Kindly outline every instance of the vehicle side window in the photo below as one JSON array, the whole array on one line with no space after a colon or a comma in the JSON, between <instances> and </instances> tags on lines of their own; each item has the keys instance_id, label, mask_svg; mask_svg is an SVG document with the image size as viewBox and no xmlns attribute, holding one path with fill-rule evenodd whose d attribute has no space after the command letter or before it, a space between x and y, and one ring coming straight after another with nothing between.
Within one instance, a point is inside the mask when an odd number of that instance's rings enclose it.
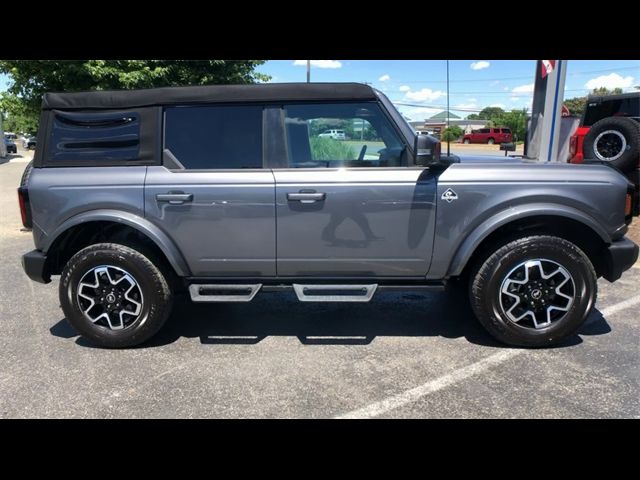
<instances>
[{"instance_id":1,"label":"vehicle side window","mask_svg":"<svg viewBox=\"0 0 640 480\"><path fill-rule=\"evenodd\" d=\"M288 156L288 164L289 168L395 167L407 164L405 145L377 104L373 103L340 103L336 104L298 104L285 106L285 126Z\"/></svg>"},{"instance_id":2,"label":"vehicle side window","mask_svg":"<svg viewBox=\"0 0 640 480\"><path fill-rule=\"evenodd\" d=\"M490 129L480 129L479 131L478 129L478 133L483 134L485 134L490 133Z\"/></svg>"},{"instance_id":3,"label":"vehicle side window","mask_svg":"<svg viewBox=\"0 0 640 480\"><path fill-rule=\"evenodd\" d=\"M262 106L186 106L184 107L170 107L165 109L165 131L164 148L170 150L173 155L186 169L255 169L262 168Z\"/></svg>"},{"instance_id":4,"label":"vehicle side window","mask_svg":"<svg viewBox=\"0 0 640 480\"><path fill-rule=\"evenodd\" d=\"M141 117L139 113L134 111L79 112L53 111L51 132L49 142L49 154L47 159L49 164L73 163L79 166L86 165L96 162L107 164L114 161L119 162L135 161L139 159Z\"/></svg>"},{"instance_id":5,"label":"vehicle side window","mask_svg":"<svg viewBox=\"0 0 640 480\"><path fill-rule=\"evenodd\" d=\"M502 133L506 134L510 134L511 133L510 129L506 128L503 128L502 131Z\"/></svg>"}]
</instances>

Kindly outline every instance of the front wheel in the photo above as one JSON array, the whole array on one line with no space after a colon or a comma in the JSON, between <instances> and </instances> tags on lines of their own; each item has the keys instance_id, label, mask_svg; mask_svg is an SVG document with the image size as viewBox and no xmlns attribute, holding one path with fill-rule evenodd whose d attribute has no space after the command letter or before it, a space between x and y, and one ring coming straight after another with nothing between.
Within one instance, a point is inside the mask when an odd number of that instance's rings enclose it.
<instances>
[{"instance_id":1,"label":"front wheel","mask_svg":"<svg viewBox=\"0 0 640 480\"><path fill-rule=\"evenodd\" d=\"M470 144L470 139L466 138L468 139L464 139L463 142L465 144Z\"/></svg>"},{"instance_id":2,"label":"front wheel","mask_svg":"<svg viewBox=\"0 0 640 480\"><path fill-rule=\"evenodd\" d=\"M59 293L62 309L69 323L83 336L99 346L110 348L121 348L134 346L144 342L158 332L170 314L172 302L171 290L163 274L148 258L136 250L119 244L102 243L90 246L78 252L68 261L61 275Z\"/></svg>"},{"instance_id":3,"label":"front wheel","mask_svg":"<svg viewBox=\"0 0 640 480\"><path fill-rule=\"evenodd\" d=\"M516 240L498 249L483 262L471 276L470 297L472 307L479 321L494 338L509 345L527 347L541 347L555 344L576 332L593 308L597 293L597 276L590 260L575 244L560 238L549 236L532 236Z\"/></svg>"},{"instance_id":4,"label":"front wheel","mask_svg":"<svg viewBox=\"0 0 640 480\"><path fill-rule=\"evenodd\" d=\"M493 145L495 142L496 141L492 138L489 138L487 142L489 145Z\"/></svg>"}]
</instances>

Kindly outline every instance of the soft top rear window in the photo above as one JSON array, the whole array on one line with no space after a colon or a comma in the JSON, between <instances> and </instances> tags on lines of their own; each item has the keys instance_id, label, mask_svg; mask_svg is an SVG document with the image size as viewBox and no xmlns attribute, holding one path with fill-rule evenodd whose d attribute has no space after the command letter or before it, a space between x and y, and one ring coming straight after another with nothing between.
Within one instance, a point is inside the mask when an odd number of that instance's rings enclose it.
<instances>
[{"instance_id":1,"label":"soft top rear window","mask_svg":"<svg viewBox=\"0 0 640 480\"><path fill-rule=\"evenodd\" d=\"M48 112L49 118L46 140L46 150L41 162L47 166L97 166L154 164L159 136L159 124L155 108L146 109L107 110L97 111L69 111L55 110Z\"/></svg>"}]
</instances>

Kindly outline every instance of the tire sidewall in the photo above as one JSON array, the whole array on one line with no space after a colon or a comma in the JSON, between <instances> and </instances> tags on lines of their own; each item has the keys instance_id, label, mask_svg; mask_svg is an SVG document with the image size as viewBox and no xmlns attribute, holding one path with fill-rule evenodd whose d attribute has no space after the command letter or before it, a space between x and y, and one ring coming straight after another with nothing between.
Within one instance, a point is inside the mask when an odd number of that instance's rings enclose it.
<instances>
[{"instance_id":1,"label":"tire sidewall","mask_svg":"<svg viewBox=\"0 0 640 480\"><path fill-rule=\"evenodd\" d=\"M617 159L608 161L614 166L625 172L638 167L638 163L640 156L640 124L630 119L624 118L606 118L595 123L590 129L585 137L583 150L586 159L601 160L597 157L595 149L596 147L595 141L600 134L606 131L611 130L618 132L624 137L627 144L624 152Z\"/></svg>"},{"instance_id":2,"label":"tire sidewall","mask_svg":"<svg viewBox=\"0 0 640 480\"><path fill-rule=\"evenodd\" d=\"M482 299L488 308L491 321L494 327L510 342L527 346L539 346L547 344L552 344L576 331L590 312L595 302L596 280L589 265L585 263L586 257L582 258L574 251L563 248L559 245L541 244L531 241L509 252L498 261L489 272L489 280L483 288ZM569 272L573 279L575 287L575 296L572 306L564 317L547 327L536 329L519 326L509 320L501 304L500 299L502 283L510 271L522 262L539 258L551 260L562 266Z\"/></svg>"},{"instance_id":3,"label":"tire sidewall","mask_svg":"<svg viewBox=\"0 0 640 480\"><path fill-rule=\"evenodd\" d=\"M60 282L60 299L63 310L68 320L79 333L101 345L115 347L134 345L143 341L157 331L155 322L149 320L158 315L157 309L162 300L157 293L162 287L154 281L155 275L149 266L134 256L126 254L127 247L122 247L123 251L118 252L110 249L86 249L78 253L67 265L63 272ZM134 323L122 330L113 330L93 323L83 315L78 304L77 297L78 286L84 275L92 269L102 265L108 265L120 268L131 274L139 286L143 297L143 304L141 313Z\"/></svg>"}]
</instances>

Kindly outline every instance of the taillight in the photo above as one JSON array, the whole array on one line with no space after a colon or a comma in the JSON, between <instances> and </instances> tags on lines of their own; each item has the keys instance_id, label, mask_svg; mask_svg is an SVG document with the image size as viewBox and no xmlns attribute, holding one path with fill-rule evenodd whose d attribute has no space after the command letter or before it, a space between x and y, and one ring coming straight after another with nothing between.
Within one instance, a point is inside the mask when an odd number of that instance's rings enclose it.
<instances>
[{"instance_id":1,"label":"taillight","mask_svg":"<svg viewBox=\"0 0 640 480\"><path fill-rule=\"evenodd\" d=\"M25 228L32 228L32 221L30 207L29 202L29 198L27 189L20 187L18 190L18 197L21 216L22 223Z\"/></svg>"}]
</instances>

